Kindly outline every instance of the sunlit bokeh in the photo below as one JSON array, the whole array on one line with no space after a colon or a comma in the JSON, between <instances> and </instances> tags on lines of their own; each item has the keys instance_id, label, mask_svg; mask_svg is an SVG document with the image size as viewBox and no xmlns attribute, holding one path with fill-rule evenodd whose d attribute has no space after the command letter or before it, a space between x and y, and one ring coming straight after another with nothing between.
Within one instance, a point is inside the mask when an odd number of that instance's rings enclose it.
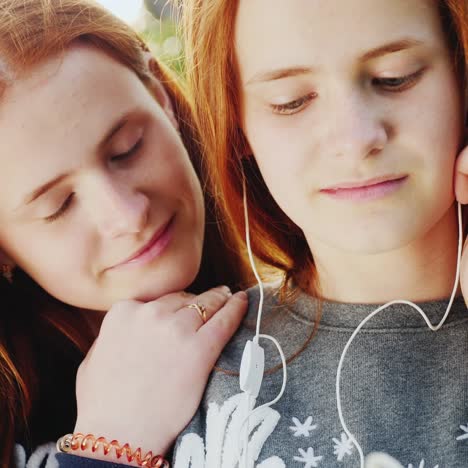
<instances>
[{"instance_id":1,"label":"sunlit bokeh","mask_svg":"<svg viewBox=\"0 0 468 468\"><path fill-rule=\"evenodd\" d=\"M108 9L117 16L129 24L133 24L137 22L141 15L143 10L143 0L96 0L101 4Z\"/></svg>"},{"instance_id":2,"label":"sunlit bokeh","mask_svg":"<svg viewBox=\"0 0 468 468\"><path fill-rule=\"evenodd\" d=\"M96 0L104 7L131 26L147 44L153 55L170 67L177 73L182 74L184 65L182 43L178 36L177 30L175 9L171 7L169 0Z\"/></svg>"}]
</instances>

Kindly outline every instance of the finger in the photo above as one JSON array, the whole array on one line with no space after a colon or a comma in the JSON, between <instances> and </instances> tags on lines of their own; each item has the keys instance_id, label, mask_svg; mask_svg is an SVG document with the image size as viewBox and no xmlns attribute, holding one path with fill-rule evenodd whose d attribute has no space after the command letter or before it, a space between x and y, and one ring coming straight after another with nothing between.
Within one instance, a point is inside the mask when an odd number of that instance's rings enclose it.
<instances>
[{"instance_id":1,"label":"finger","mask_svg":"<svg viewBox=\"0 0 468 468\"><path fill-rule=\"evenodd\" d=\"M197 335L202 337L201 343L207 345L211 354L212 362L213 366L222 350L239 327L244 317L248 307L248 301L246 292L240 291L232 296L227 302L204 326L199 329Z\"/></svg>"},{"instance_id":2,"label":"finger","mask_svg":"<svg viewBox=\"0 0 468 468\"><path fill-rule=\"evenodd\" d=\"M126 323L127 318L132 316L133 312L141 307L143 303L139 301L133 300L121 300L112 305L110 309L105 315L99 330L99 334L114 333L116 329L120 329L123 323Z\"/></svg>"},{"instance_id":3,"label":"finger","mask_svg":"<svg viewBox=\"0 0 468 468\"><path fill-rule=\"evenodd\" d=\"M204 323L210 320L213 315L217 313L219 309L225 305L228 300L232 295L229 288L226 286L219 286L221 287L214 288L195 297L190 301L185 304L177 314L176 320L182 328L191 331L195 331L204 325ZM195 307L187 307L191 305L197 305L200 307L200 311ZM202 312L205 312L203 317Z\"/></svg>"},{"instance_id":4,"label":"finger","mask_svg":"<svg viewBox=\"0 0 468 468\"><path fill-rule=\"evenodd\" d=\"M464 148L464 149L457 158L455 168L455 177L454 181L455 189L455 193L457 201L462 204L468 204L468 146Z\"/></svg>"},{"instance_id":5,"label":"finger","mask_svg":"<svg viewBox=\"0 0 468 468\"><path fill-rule=\"evenodd\" d=\"M175 293L167 294L153 301L149 302L144 305L145 310L157 310L161 313L168 314L173 314L181 308L190 303L195 299L195 295L184 291L180 291Z\"/></svg>"}]
</instances>

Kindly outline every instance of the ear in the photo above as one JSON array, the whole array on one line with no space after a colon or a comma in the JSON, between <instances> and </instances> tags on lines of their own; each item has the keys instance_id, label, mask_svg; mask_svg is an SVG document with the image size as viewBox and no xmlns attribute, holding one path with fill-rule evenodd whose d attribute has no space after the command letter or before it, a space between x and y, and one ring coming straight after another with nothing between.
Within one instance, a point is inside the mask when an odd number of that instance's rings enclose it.
<instances>
[{"instance_id":1,"label":"ear","mask_svg":"<svg viewBox=\"0 0 468 468\"><path fill-rule=\"evenodd\" d=\"M468 145L464 147L464 148L457 158L455 166L455 176L454 178L455 194L457 201L462 204L468 204Z\"/></svg>"},{"instance_id":2,"label":"ear","mask_svg":"<svg viewBox=\"0 0 468 468\"><path fill-rule=\"evenodd\" d=\"M179 129L179 125L177 120L175 116L174 107L172 103L171 99L165 88L159 79L157 78L158 74L155 69L157 69L157 65L155 59L150 56L148 65L149 69L152 73L152 77L150 84L150 90L177 131Z\"/></svg>"}]
</instances>

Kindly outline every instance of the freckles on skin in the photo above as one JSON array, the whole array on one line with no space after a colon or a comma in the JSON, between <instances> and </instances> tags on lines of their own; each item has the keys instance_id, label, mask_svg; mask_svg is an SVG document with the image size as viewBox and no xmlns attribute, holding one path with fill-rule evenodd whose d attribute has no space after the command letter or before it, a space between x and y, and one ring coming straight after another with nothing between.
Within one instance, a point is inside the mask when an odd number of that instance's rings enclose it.
<instances>
[{"instance_id":1,"label":"freckles on skin","mask_svg":"<svg viewBox=\"0 0 468 468\"><path fill-rule=\"evenodd\" d=\"M30 77L19 81L4 94L0 108L0 143L1 165L6 168L5 172L10 176L1 182L12 185L6 193L17 194L19 179L24 187L33 187L38 181L41 174L53 172L57 174L69 169L70 161L76 161L78 167L83 162L83 154L94 156L94 144L103 124L108 118L107 112L99 113L100 109L92 104L92 99L80 93L81 82L72 76L68 82L57 79L54 71L60 65L58 60L56 66L38 67ZM16 158L11 157L12 153L23 159L25 164L17 164ZM50 81L54 86L43 86ZM15 204L8 207L16 206L20 200L14 200ZM45 109L43 103L48 103ZM23 109L29 109L26 114ZM95 133L89 133L93 128ZM82 117L86 116L87 123ZM28 171L23 170L26 166Z\"/></svg>"},{"instance_id":2,"label":"freckles on skin","mask_svg":"<svg viewBox=\"0 0 468 468\"><path fill-rule=\"evenodd\" d=\"M79 91L80 83L75 79L71 79L66 85L55 78L60 66L60 60L56 59L53 67L48 63L34 69L30 75L17 81L14 86L10 86L2 96L2 104L0 108L0 127L5 134L10 130L18 127L29 136L28 140L34 140L38 148L50 146L51 138L55 141L63 141L71 135L77 138L74 132L79 124L83 109ZM16 147L22 141L17 138L11 142L11 138L1 139L9 142L11 147ZM56 84L54 89L45 85L53 79ZM48 102L48 107L44 110L43 103ZM74 107L68 106L73 101ZM19 132L9 133L13 136ZM67 105L63 105L64 97ZM23 109L29 109L26 114Z\"/></svg>"},{"instance_id":3,"label":"freckles on skin","mask_svg":"<svg viewBox=\"0 0 468 468\"><path fill-rule=\"evenodd\" d=\"M52 59L34 68L31 74L18 80L6 91L0 104L0 183L3 192L0 198L0 244L22 268L50 293L64 302L89 309L106 310L117 300L132 298L155 298L172 291L186 288L196 276L200 263L204 226L204 206L201 188L182 141L166 113L135 73L109 56L91 47L81 45L66 52L62 59ZM162 255L140 267L101 275L102 271L127 258L142 248L162 224L175 216L174 238ZM26 194L60 174L69 174L68 178L26 209L15 211ZM143 140L135 156L119 159L120 151L127 152L134 126L142 130ZM64 215L49 223L43 218L57 212L70 193L74 194L72 203ZM98 145L124 115L126 124L104 145ZM115 223L119 230L118 236L104 232L108 221ZM144 198L148 203L138 203Z\"/></svg>"},{"instance_id":4,"label":"freckles on skin","mask_svg":"<svg viewBox=\"0 0 468 468\"><path fill-rule=\"evenodd\" d=\"M405 1L365 0L333 1L327 0L296 0L280 4L268 16L263 13L271 8L266 0L241 0L236 23L236 55L240 76L244 131L266 182L278 204L306 233L309 239L315 236L346 248L346 243L365 246L366 240L380 249L411 241L440 220L453 202L453 166L462 131L460 92L435 3L424 0ZM317 193L321 188L341 182L356 181L399 172L409 175L410 182L393 198L357 206L330 200ZM387 77L397 78L425 70L414 86L400 92L387 92L374 81L385 71ZM269 103L293 101L311 92L316 92L316 98L298 112L290 115L275 115ZM398 54L391 53L364 60L360 57L376 48L408 38L420 43ZM308 73L265 84L251 84L253 78L267 71L285 69L307 69ZM357 151L366 148L367 135L376 135L385 132L385 147L371 153ZM336 219L349 238L343 240L336 228ZM390 232L388 240L379 244L379 235ZM251 20L256 17L263 17L261 23Z\"/></svg>"},{"instance_id":5,"label":"freckles on skin","mask_svg":"<svg viewBox=\"0 0 468 468\"><path fill-rule=\"evenodd\" d=\"M334 81L338 74L345 76L355 56L371 47L411 33L426 40L437 48L444 47L445 40L437 15L427 0L416 0L410 4L396 1L390 5L384 1L376 8L386 12L385 18L372 18L372 28L369 28L369 17L359 14L366 2L352 0L346 4L319 0L289 2L278 14L269 15L262 27L254 26L248 19L265 10L267 1L263 0L241 1L236 26L236 53L243 83L257 70L300 64L309 66L319 65L316 78L309 78L311 89L319 88L319 97L305 112L306 116L278 117L256 102L256 94L246 87L241 89L244 106L243 126L246 134L261 164L261 156L273 146L277 155L292 153L304 148L302 134L309 133L307 152L316 157L327 157L327 139L320 138L326 125L331 136L334 120L340 111L339 102L333 102ZM459 106L459 96L456 82L450 76L445 78L451 83L443 92L435 95L433 87L425 87L417 94L411 93L409 98L379 103L381 110L379 116L384 122L387 117L392 119L388 126L395 133L405 129L409 135L414 127L420 134L422 127L438 144L448 139L444 127L459 130L459 116L453 114L452 109ZM345 36L352 38L351 49L341 40L334 40L334 30L341 31L340 37ZM348 33L341 22L344 17L355 19ZM276 32L280 23L288 33L285 38L281 34L281 42ZM425 20L413 25L415 13L425 15ZM357 35L354 23L361 21L364 33ZM327 48L313 48L314 43L327 43ZM437 114L450 116L442 125ZM321 21L310 20L319 14ZM434 109L430 112L421 112L423 108ZM262 45L262 39L268 43L268 47ZM446 51L439 51L439 56Z\"/></svg>"},{"instance_id":6,"label":"freckles on skin","mask_svg":"<svg viewBox=\"0 0 468 468\"><path fill-rule=\"evenodd\" d=\"M414 36L424 38L434 37L433 31L437 31L439 40L444 34L432 0L414 0L410 2L386 2L386 0L351 0L344 2L333 0L294 0L276 5L273 11L269 0L240 0L235 27L235 47L238 65L243 85L258 71L293 65L317 67L319 74L325 67L340 67L343 72L342 64L354 59L354 53L368 50L381 44L382 40L387 41L406 36L409 30ZM371 17L366 13L371 9L385 11L385 16L392 19ZM424 17L425 21L413 22L415 13L420 18ZM252 21L252 18L262 18L261 22ZM353 47L353 56L350 55L349 45ZM366 33L361 35L355 33L362 30Z\"/></svg>"}]
</instances>

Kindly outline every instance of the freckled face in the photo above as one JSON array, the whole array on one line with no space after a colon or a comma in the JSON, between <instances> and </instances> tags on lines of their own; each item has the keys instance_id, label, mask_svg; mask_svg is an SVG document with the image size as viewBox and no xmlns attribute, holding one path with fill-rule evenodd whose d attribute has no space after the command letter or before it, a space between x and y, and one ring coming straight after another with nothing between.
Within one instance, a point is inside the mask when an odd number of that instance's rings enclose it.
<instances>
[{"instance_id":1,"label":"freckled face","mask_svg":"<svg viewBox=\"0 0 468 468\"><path fill-rule=\"evenodd\" d=\"M400 247L424 235L447 213L454 201L452 181L454 162L461 139L462 125L461 95L435 2L424 0L346 0L294 0L272 4L266 0L241 0L236 21L235 48L240 74L240 89L243 106L243 128L267 185L280 207L304 232L310 244L316 240L331 247L353 252L373 253Z\"/></svg>"},{"instance_id":2,"label":"freckled face","mask_svg":"<svg viewBox=\"0 0 468 468\"><path fill-rule=\"evenodd\" d=\"M0 107L0 178L0 245L13 260L53 296L71 305L105 311L116 301L122 299L150 300L167 293L187 287L197 275L201 257L204 229L204 211L201 187L177 131L167 96L159 91L157 101L133 72L110 57L92 48L82 46L69 49L61 59L51 59L32 70L28 77L17 80L2 96Z\"/></svg>"}]
</instances>

